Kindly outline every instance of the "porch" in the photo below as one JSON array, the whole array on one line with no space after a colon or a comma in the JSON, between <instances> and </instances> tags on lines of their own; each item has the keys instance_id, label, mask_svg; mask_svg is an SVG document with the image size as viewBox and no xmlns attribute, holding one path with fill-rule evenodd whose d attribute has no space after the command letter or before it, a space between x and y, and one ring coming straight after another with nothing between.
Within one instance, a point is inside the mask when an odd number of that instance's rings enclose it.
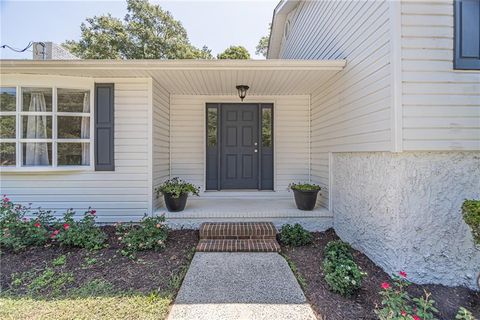
<instances>
[{"instance_id":1,"label":"porch","mask_svg":"<svg viewBox=\"0 0 480 320\"><path fill-rule=\"evenodd\" d=\"M307 229L312 230L325 230L333 226L333 215L328 209L322 206L318 206L312 211L302 211L297 209L293 198L293 194L270 192L266 191L230 192L205 192L199 197L191 196L188 198L187 205L184 211L180 212L169 212L163 207L157 209L156 214L164 214L168 223L174 228L198 228L202 222L272 222L278 230L284 224L288 223L292 224L299 223Z\"/></svg>"}]
</instances>

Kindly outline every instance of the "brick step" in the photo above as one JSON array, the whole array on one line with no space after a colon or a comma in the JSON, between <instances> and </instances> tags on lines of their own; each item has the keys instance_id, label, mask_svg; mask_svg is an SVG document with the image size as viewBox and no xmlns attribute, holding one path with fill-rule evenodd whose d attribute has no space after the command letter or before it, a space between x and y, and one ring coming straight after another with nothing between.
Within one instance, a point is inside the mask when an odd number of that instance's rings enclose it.
<instances>
[{"instance_id":1,"label":"brick step","mask_svg":"<svg viewBox=\"0 0 480 320\"><path fill-rule=\"evenodd\" d=\"M248 239L244 240L220 239L203 239L199 241L196 250L199 252L280 252L280 246L276 240L272 239Z\"/></svg>"},{"instance_id":2,"label":"brick step","mask_svg":"<svg viewBox=\"0 0 480 320\"><path fill-rule=\"evenodd\" d=\"M229 239L233 240L238 239L270 239L275 240L277 231L273 223L269 222L221 222L217 223L213 222L208 222L206 223L202 223L200 227L200 239Z\"/></svg>"}]
</instances>

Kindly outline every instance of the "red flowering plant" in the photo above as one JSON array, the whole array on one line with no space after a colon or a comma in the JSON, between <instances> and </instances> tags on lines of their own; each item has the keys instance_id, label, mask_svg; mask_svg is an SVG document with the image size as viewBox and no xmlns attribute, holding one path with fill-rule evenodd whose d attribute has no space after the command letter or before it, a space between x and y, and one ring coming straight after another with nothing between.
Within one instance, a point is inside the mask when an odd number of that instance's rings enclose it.
<instances>
[{"instance_id":1,"label":"red flowering plant","mask_svg":"<svg viewBox=\"0 0 480 320\"><path fill-rule=\"evenodd\" d=\"M125 246L120 250L121 254L132 259L135 258L138 251L149 250L160 250L165 248L169 229L165 222L165 216L144 216L140 223L135 225L130 224L126 225L118 224L116 225L118 240Z\"/></svg>"},{"instance_id":2,"label":"red flowering plant","mask_svg":"<svg viewBox=\"0 0 480 320\"><path fill-rule=\"evenodd\" d=\"M46 244L48 240L49 228L53 220L53 218L50 211L39 210L31 215L34 217L31 219L26 216L30 213L30 208L13 202L4 194L0 204L0 248L10 250L17 252L31 246L40 246Z\"/></svg>"},{"instance_id":3,"label":"red flowering plant","mask_svg":"<svg viewBox=\"0 0 480 320\"><path fill-rule=\"evenodd\" d=\"M89 249L100 249L105 247L107 236L95 222L96 216L96 211L91 209L87 210L84 214L83 218L77 221L74 217L75 213L71 208L63 215L63 220L55 225L55 229L51 232L50 237L53 240L63 246L77 247Z\"/></svg>"},{"instance_id":4,"label":"red flowering plant","mask_svg":"<svg viewBox=\"0 0 480 320\"><path fill-rule=\"evenodd\" d=\"M426 290L424 296L412 299L406 290L410 283L407 279L407 273L404 271L400 271L398 275L392 275L393 280L392 283L386 282L381 283L380 287L381 287L380 295L382 296L381 307L376 309L375 312L380 320L431 320L436 319L433 315L439 311L434 307L435 301L430 298L430 294Z\"/></svg>"}]
</instances>

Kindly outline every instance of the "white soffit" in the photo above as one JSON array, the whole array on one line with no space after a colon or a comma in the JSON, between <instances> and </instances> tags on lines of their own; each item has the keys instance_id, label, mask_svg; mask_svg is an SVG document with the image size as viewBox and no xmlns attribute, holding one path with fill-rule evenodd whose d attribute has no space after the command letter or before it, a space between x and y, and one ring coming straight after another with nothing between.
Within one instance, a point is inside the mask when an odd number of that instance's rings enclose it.
<instances>
[{"instance_id":1,"label":"white soffit","mask_svg":"<svg viewBox=\"0 0 480 320\"><path fill-rule=\"evenodd\" d=\"M310 94L322 83L343 69L346 64L346 60L107 60L43 61L19 60L1 60L0 65L1 74L21 74L54 75L102 78L143 78L150 77L156 80L171 94L222 95L229 95L236 94L235 86L241 84L250 86L249 95L279 95Z\"/></svg>"}]
</instances>

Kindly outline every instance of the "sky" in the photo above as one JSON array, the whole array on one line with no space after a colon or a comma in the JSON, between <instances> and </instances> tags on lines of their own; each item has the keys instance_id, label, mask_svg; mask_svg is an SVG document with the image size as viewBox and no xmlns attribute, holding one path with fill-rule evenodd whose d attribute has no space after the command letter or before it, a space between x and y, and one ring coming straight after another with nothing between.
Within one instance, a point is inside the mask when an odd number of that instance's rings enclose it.
<instances>
[{"instance_id":1,"label":"sky","mask_svg":"<svg viewBox=\"0 0 480 320\"><path fill-rule=\"evenodd\" d=\"M175 19L180 20L187 31L191 43L200 48L204 45L208 46L215 55L231 45L242 45L246 47L254 59L262 59L263 57L255 55L255 48L260 38L267 34L269 24L272 18L273 10L280 0L216 0L212 1L196 0L185 1L179 0L156 1L150 0L172 13ZM100 1L87 0L81 1L26 1L0 0L0 45L7 44L16 48L23 48L31 41L51 41L59 44L67 40L78 40L80 36L80 24L88 17L110 13L117 18L123 18L126 13L126 2L114 0ZM0 49L0 59L31 59L33 52L15 53L8 49Z\"/></svg>"}]
</instances>

